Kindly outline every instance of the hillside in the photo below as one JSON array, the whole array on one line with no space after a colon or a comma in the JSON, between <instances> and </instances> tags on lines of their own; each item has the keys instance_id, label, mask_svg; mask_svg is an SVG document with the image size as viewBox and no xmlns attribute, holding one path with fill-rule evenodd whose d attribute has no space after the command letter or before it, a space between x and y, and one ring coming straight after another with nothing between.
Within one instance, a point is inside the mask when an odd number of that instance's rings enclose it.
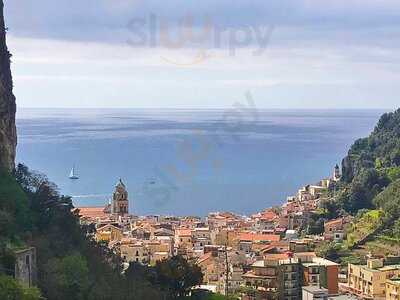
<instances>
[{"instance_id":1,"label":"hillside","mask_svg":"<svg viewBox=\"0 0 400 300\"><path fill-rule=\"evenodd\" d=\"M332 191L331 195L334 200L334 206L338 213L346 212L356 216L355 221L349 235L348 243L352 246L357 246L378 238L397 243L400 239L400 223L398 219L400 215L400 109L394 112L384 114L369 137L360 139L355 142L344 159L342 165L342 178ZM378 213L380 218L372 218Z\"/></svg>"}]
</instances>

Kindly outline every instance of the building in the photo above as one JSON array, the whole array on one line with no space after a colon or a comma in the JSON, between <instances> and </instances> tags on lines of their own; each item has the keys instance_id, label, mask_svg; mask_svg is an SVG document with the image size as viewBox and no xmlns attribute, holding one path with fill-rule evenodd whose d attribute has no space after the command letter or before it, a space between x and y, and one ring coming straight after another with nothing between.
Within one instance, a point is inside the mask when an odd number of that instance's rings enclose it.
<instances>
[{"instance_id":1,"label":"building","mask_svg":"<svg viewBox=\"0 0 400 300\"><path fill-rule=\"evenodd\" d=\"M400 265L385 264L383 259L369 259L366 265L362 265L348 264L348 285L349 291L356 295L361 297L378 298L385 298L386 296L387 280L400 276ZM391 288L394 286L389 284Z\"/></svg>"},{"instance_id":2,"label":"building","mask_svg":"<svg viewBox=\"0 0 400 300\"><path fill-rule=\"evenodd\" d=\"M338 164L337 163L334 169L333 176L333 180L337 182L338 181L341 179L341 175L340 168Z\"/></svg>"},{"instance_id":3,"label":"building","mask_svg":"<svg viewBox=\"0 0 400 300\"><path fill-rule=\"evenodd\" d=\"M303 277L303 286L316 286L326 288L328 291L329 295L334 295L338 293L338 285L339 265L333 262L323 258L315 256L315 253L311 252L307 253L295 253L294 257L298 258L300 262L302 267Z\"/></svg>"},{"instance_id":4,"label":"building","mask_svg":"<svg viewBox=\"0 0 400 300\"><path fill-rule=\"evenodd\" d=\"M114 190L111 206L111 213L122 217L128 215L129 211L129 206L128 193L124 184L120 178L115 187L115 192Z\"/></svg>"},{"instance_id":5,"label":"building","mask_svg":"<svg viewBox=\"0 0 400 300\"><path fill-rule=\"evenodd\" d=\"M261 299L277 299L290 300L301 299L303 291L302 286L311 287L305 291L316 291L316 288L326 290L326 296L331 295L336 295L338 292L338 274L339 268L338 264L316 256L314 252L295 253L288 252L279 254L265 254L263 259L254 263L250 271L242 276L247 286L251 286L258 292L253 297L261 297ZM315 299L327 299L325 298L312 298Z\"/></svg>"},{"instance_id":6,"label":"building","mask_svg":"<svg viewBox=\"0 0 400 300\"><path fill-rule=\"evenodd\" d=\"M204 251L204 246L212 244L211 243L211 237L209 228L203 227L201 228L195 228L191 231L192 241L192 246L194 250L203 251Z\"/></svg>"},{"instance_id":7,"label":"building","mask_svg":"<svg viewBox=\"0 0 400 300\"><path fill-rule=\"evenodd\" d=\"M396 277L391 279L386 280L386 300L400 300L400 277Z\"/></svg>"},{"instance_id":8,"label":"building","mask_svg":"<svg viewBox=\"0 0 400 300\"><path fill-rule=\"evenodd\" d=\"M191 255L190 254L192 246L192 229L180 228L175 230L175 242L176 254L182 255L183 256L187 258Z\"/></svg>"},{"instance_id":9,"label":"building","mask_svg":"<svg viewBox=\"0 0 400 300\"><path fill-rule=\"evenodd\" d=\"M289 256L287 259L279 261L278 274L278 288L279 300L296 300L301 298L301 292L302 292L301 288L303 283L303 279L301 275L301 266L299 263L298 259L295 259Z\"/></svg>"},{"instance_id":10,"label":"building","mask_svg":"<svg viewBox=\"0 0 400 300\"><path fill-rule=\"evenodd\" d=\"M349 224L348 223L348 220L346 218L342 217L337 219L331 220L324 223L324 239L327 240L333 240L337 242L338 242L342 241L345 235L345 225Z\"/></svg>"},{"instance_id":11,"label":"building","mask_svg":"<svg viewBox=\"0 0 400 300\"><path fill-rule=\"evenodd\" d=\"M244 251L242 252L248 253L252 252L252 248L254 244L263 243L266 245L270 244L272 242L279 242L280 240L280 235L268 234L260 234L253 232L241 232L238 236L237 240L238 242L237 247L239 251Z\"/></svg>"},{"instance_id":12,"label":"building","mask_svg":"<svg viewBox=\"0 0 400 300\"><path fill-rule=\"evenodd\" d=\"M121 240L123 236L123 232L122 229L116 226L111 224L107 224L96 229L96 235L95 233L96 239L97 241L112 242Z\"/></svg>"},{"instance_id":13,"label":"building","mask_svg":"<svg viewBox=\"0 0 400 300\"><path fill-rule=\"evenodd\" d=\"M306 286L302 288L302 300L327 300L328 298L328 291L327 289L316 286Z\"/></svg>"},{"instance_id":14,"label":"building","mask_svg":"<svg viewBox=\"0 0 400 300\"><path fill-rule=\"evenodd\" d=\"M104 221L109 220L110 216L110 214L107 208L107 207L102 206L100 207L79 207L75 209L74 208L74 212L78 213L78 214L80 218L80 222L86 224L93 224L100 223Z\"/></svg>"},{"instance_id":15,"label":"building","mask_svg":"<svg viewBox=\"0 0 400 300\"><path fill-rule=\"evenodd\" d=\"M120 241L119 245L119 249L121 256L124 260L126 262L135 262L143 264L148 264L150 261L150 254L144 242L135 240L136 239L124 239Z\"/></svg>"},{"instance_id":16,"label":"building","mask_svg":"<svg viewBox=\"0 0 400 300\"><path fill-rule=\"evenodd\" d=\"M264 259L256 262L251 266L251 270L242 276L246 286L250 286L254 288L253 298L260 299L274 299L295 300L301 298L301 289L302 281L300 267L297 260L288 257L288 254L270 254L265 255Z\"/></svg>"},{"instance_id":17,"label":"building","mask_svg":"<svg viewBox=\"0 0 400 300\"><path fill-rule=\"evenodd\" d=\"M15 254L15 279L24 285L28 287L34 286L36 282L37 275L36 262L36 249L33 247L25 249L16 251Z\"/></svg>"}]
</instances>

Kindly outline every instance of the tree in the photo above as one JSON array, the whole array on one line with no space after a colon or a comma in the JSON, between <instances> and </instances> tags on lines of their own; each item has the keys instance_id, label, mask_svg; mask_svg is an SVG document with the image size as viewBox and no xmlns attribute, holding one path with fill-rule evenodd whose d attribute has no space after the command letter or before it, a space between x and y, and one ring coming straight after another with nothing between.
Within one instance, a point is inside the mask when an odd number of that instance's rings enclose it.
<instances>
[{"instance_id":1,"label":"tree","mask_svg":"<svg viewBox=\"0 0 400 300\"><path fill-rule=\"evenodd\" d=\"M38 300L42 299L40 292L37 288L25 288L14 279L10 276L0 275L0 299L9 300Z\"/></svg>"},{"instance_id":2,"label":"tree","mask_svg":"<svg viewBox=\"0 0 400 300\"><path fill-rule=\"evenodd\" d=\"M316 254L321 257L334 261L336 261L340 256L339 257L339 252L341 249L341 245L334 242L323 242L316 250Z\"/></svg>"},{"instance_id":3,"label":"tree","mask_svg":"<svg viewBox=\"0 0 400 300\"><path fill-rule=\"evenodd\" d=\"M156 263L155 269L155 275L154 282L162 287L168 294L171 299L177 299L181 297L187 296L191 288L202 283L203 277L200 267L197 266L190 263L185 259L181 256L176 256L169 259L161 261Z\"/></svg>"},{"instance_id":4,"label":"tree","mask_svg":"<svg viewBox=\"0 0 400 300\"><path fill-rule=\"evenodd\" d=\"M387 187L384 191L377 196L374 200L375 205L383 209L390 220L394 220L400 218L400 178Z\"/></svg>"},{"instance_id":5,"label":"tree","mask_svg":"<svg viewBox=\"0 0 400 300\"><path fill-rule=\"evenodd\" d=\"M83 299L87 299L87 297L89 286L89 272L86 259L79 255L74 255L70 256L67 256L61 259L51 259L46 265L46 273L45 273L47 285L46 290L51 299L74 299L78 300Z\"/></svg>"}]
</instances>

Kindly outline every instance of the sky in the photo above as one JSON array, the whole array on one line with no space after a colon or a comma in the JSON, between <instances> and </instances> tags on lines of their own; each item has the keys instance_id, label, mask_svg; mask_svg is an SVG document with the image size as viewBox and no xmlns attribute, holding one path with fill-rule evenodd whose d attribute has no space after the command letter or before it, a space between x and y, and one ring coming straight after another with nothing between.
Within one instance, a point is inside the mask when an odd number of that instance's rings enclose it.
<instances>
[{"instance_id":1,"label":"sky","mask_svg":"<svg viewBox=\"0 0 400 300\"><path fill-rule=\"evenodd\" d=\"M270 109L299 108L309 109L368 108L391 109L400 106L400 0L145 0L37 0L5 0L5 14L8 31L8 44L12 55L12 68L18 107L157 108L223 108L247 101L245 95L250 92L257 107Z\"/></svg>"}]
</instances>

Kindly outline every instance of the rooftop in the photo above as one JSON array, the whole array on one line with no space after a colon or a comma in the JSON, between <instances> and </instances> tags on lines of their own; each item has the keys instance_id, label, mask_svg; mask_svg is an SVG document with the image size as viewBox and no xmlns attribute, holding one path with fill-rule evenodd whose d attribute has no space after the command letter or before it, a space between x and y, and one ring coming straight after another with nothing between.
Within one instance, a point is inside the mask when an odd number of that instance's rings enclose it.
<instances>
[{"instance_id":1,"label":"rooftop","mask_svg":"<svg viewBox=\"0 0 400 300\"><path fill-rule=\"evenodd\" d=\"M109 216L109 214L105 212L105 208L104 206L102 207L78 207L75 209L79 211L79 216L93 219L100 218L105 218Z\"/></svg>"},{"instance_id":2,"label":"rooftop","mask_svg":"<svg viewBox=\"0 0 400 300\"><path fill-rule=\"evenodd\" d=\"M310 293L315 294L322 294L320 293L328 294L328 289L322 287L316 286L312 286L313 285L309 286L303 286L302 289Z\"/></svg>"},{"instance_id":3,"label":"rooftop","mask_svg":"<svg viewBox=\"0 0 400 300\"><path fill-rule=\"evenodd\" d=\"M262 234L247 232L242 232L241 234L240 232L239 239L242 241L280 241L280 237L279 235L267 234Z\"/></svg>"}]
</instances>

